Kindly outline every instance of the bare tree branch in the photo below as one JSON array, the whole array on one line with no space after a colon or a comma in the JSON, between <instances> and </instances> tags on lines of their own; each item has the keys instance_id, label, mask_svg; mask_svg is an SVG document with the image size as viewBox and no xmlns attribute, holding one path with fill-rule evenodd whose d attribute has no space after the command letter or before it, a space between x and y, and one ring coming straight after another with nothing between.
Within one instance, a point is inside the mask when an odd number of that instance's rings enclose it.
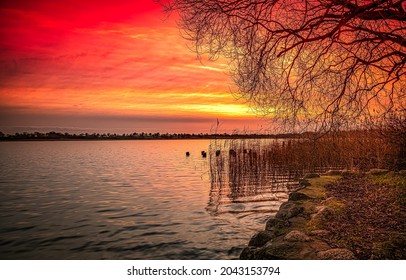
<instances>
[{"instance_id":1,"label":"bare tree branch","mask_svg":"<svg viewBox=\"0 0 406 280\"><path fill-rule=\"evenodd\" d=\"M318 129L327 129L352 122L376 118L393 111L404 112L405 107L406 19L406 0L400 0L309 0L252 0L164 0L159 1L168 12L177 11L180 16L179 25L185 37L192 42L198 55L207 54L214 59L220 56L228 58L230 62L231 75L238 88L237 96L245 99L262 114L290 125L310 125Z\"/></svg>"}]
</instances>

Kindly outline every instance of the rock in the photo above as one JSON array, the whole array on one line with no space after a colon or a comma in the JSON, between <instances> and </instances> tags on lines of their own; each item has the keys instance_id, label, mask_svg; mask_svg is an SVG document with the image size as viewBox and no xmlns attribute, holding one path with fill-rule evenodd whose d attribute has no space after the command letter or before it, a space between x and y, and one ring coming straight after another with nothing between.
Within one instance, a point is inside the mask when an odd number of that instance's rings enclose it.
<instances>
[{"instance_id":1,"label":"rock","mask_svg":"<svg viewBox=\"0 0 406 280\"><path fill-rule=\"evenodd\" d=\"M241 251L242 247L236 246L233 247L228 250L228 256L230 257L234 257L241 254Z\"/></svg>"},{"instance_id":2,"label":"rock","mask_svg":"<svg viewBox=\"0 0 406 280\"><path fill-rule=\"evenodd\" d=\"M325 208L325 206L321 205L317 205L315 208L315 209L314 213L318 213L316 212L323 211ZM321 203L323 203L329 199L326 199L326 200Z\"/></svg>"},{"instance_id":3,"label":"rock","mask_svg":"<svg viewBox=\"0 0 406 280\"><path fill-rule=\"evenodd\" d=\"M256 255L259 256L258 259L288 260L313 260L317 259L317 253L319 248L322 250L326 250L326 248L331 248L325 243L321 242L315 243L311 241L305 242L296 242L286 241L284 239L273 242L272 241L264 247L260 249L256 252Z\"/></svg>"},{"instance_id":4,"label":"rock","mask_svg":"<svg viewBox=\"0 0 406 280\"><path fill-rule=\"evenodd\" d=\"M301 247L296 244L297 243L292 243L280 241L281 242L278 242L267 244L267 246L262 249L258 251L258 255L259 255L261 259L280 260L292 259L292 255L293 256L297 255L299 251L300 253Z\"/></svg>"},{"instance_id":5,"label":"rock","mask_svg":"<svg viewBox=\"0 0 406 280\"><path fill-rule=\"evenodd\" d=\"M277 230L284 227L288 227L290 226L290 222L288 220L284 220L276 218L271 218L266 223L266 225L265 229L269 231L272 230Z\"/></svg>"},{"instance_id":6,"label":"rock","mask_svg":"<svg viewBox=\"0 0 406 280\"><path fill-rule=\"evenodd\" d=\"M244 248L240 255L240 259L245 260L255 259L255 257L257 249L253 247L247 247L245 248Z\"/></svg>"},{"instance_id":7,"label":"rock","mask_svg":"<svg viewBox=\"0 0 406 280\"><path fill-rule=\"evenodd\" d=\"M294 231L290 231L284 238L284 241L295 242L306 242L311 240L311 238L301 231L297 230L292 230Z\"/></svg>"},{"instance_id":8,"label":"rock","mask_svg":"<svg viewBox=\"0 0 406 280\"><path fill-rule=\"evenodd\" d=\"M338 200L334 197L330 197L326 199L322 202L325 206L326 205L331 202L333 201L337 201ZM320 210L322 206L321 207L320 205L318 210Z\"/></svg>"},{"instance_id":9,"label":"rock","mask_svg":"<svg viewBox=\"0 0 406 280\"><path fill-rule=\"evenodd\" d=\"M342 171L338 170L330 170L326 172L325 175L330 176L337 176L342 175Z\"/></svg>"},{"instance_id":10,"label":"rock","mask_svg":"<svg viewBox=\"0 0 406 280\"><path fill-rule=\"evenodd\" d=\"M329 207L325 206L319 206L316 213L312 215L312 216L311 220L316 219L327 219L333 215L334 211L334 210Z\"/></svg>"},{"instance_id":11,"label":"rock","mask_svg":"<svg viewBox=\"0 0 406 280\"><path fill-rule=\"evenodd\" d=\"M281 260L285 259L283 255L283 252L285 252L290 249L289 247L279 248L276 249L272 247L268 248L269 247L263 247L259 248L253 247L247 247L241 252L240 256L240 260Z\"/></svg>"},{"instance_id":12,"label":"rock","mask_svg":"<svg viewBox=\"0 0 406 280\"><path fill-rule=\"evenodd\" d=\"M320 259L325 260L352 260L356 259L353 253L347 249L343 249L337 248L336 249L332 249L324 251L319 252L317 255Z\"/></svg>"},{"instance_id":13,"label":"rock","mask_svg":"<svg viewBox=\"0 0 406 280\"><path fill-rule=\"evenodd\" d=\"M353 178L359 175L360 173L356 171L349 170L345 170L343 171L342 172L342 176L346 178Z\"/></svg>"},{"instance_id":14,"label":"rock","mask_svg":"<svg viewBox=\"0 0 406 280\"><path fill-rule=\"evenodd\" d=\"M321 176L319 174L315 173L310 173L306 174L303 178L305 179L318 178Z\"/></svg>"},{"instance_id":15,"label":"rock","mask_svg":"<svg viewBox=\"0 0 406 280\"><path fill-rule=\"evenodd\" d=\"M305 200L311 199L310 197L303 193L297 192L292 192L291 194L290 192L289 199L290 201L294 201Z\"/></svg>"},{"instance_id":16,"label":"rock","mask_svg":"<svg viewBox=\"0 0 406 280\"><path fill-rule=\"evenodd\" d=\"M265 231L261 231L254 235L249 242L248 246L260 247L264 245L270 240L275 237L275 234L273 232L266 230Z\"/></svg>"},{"instance_id":17,"label":"rock","mask_svg":"<svg viewBox=\"0 0 406 280\"><path fill-rule=\"evenodd\" d=\"M299 225L300 228L300 225L305 225L307 223L308 219L308 215L306 214L300 215L296 216L289 219L288 222L290 223L290 227L294 226L295 225ZM285 231L286 234L286 230L290 229L286 227L285 228L284 227Z\"/></svg>"},{"instance_id":18,"label":"rock","mask_svg":"<svg viewBox=\"0 0 406 280\"><path fill-rule=\"evenodd\" d=\"M330 197L321 203L330 209L327 209L332 213L336 213L340 211L345 207L345 203L341 201L334 197Z\"/></svg>"},{"instance_id":19,"label":"rock","mask_svg":"<svg viewBox=\"0 0 406 280\"><path fill-rule=\"evenodd\" d=\"M300 181L299 179L299 186L302 187L311 186L310 182L309 181L305 179L301 179Z\"/></svg>"},{"instance_id":20,"label":"rock","mask_svg":"<svg viewBox=\"0 0 406 280\"><path fill-rule=\"evenodd\" d=\"M333 210L326 206L320 206L316 208L318 208L318 211L314 214L311 215L311 219L309 220L307 224L310 230L311 229L316 230L320 229L324 229L325 222L332 217L332 216L334 212Z\"/></svg>"},{"instance_id":21,"label":"rock","mask_svg":"<svg viewBox=\"0 0 406 280\"><path fill-rule=\"evenodd\" d=\"M331 234L330 233L330 232L326 230L314 230L309 233L312 236L316 236L325 237Z\"/></svg>"},{"instance_id":22,"label":"rock","mask_svg":"<svg viewBox=\"0 0 406 280\"><path fill-rule=\"evenodd\" d=\"M301 243L302 244L309 244L309 245L313 250L314 256L313 254L313 259L318 259L317 253L323 251L330 250L331 248L326 241L324 241L316 236L315 237L311 239L313 240L311 242Z\"/></svg>"},{"instance_id":23,"label":"rock","mask_svg":"<svg viewBox=\"0 0 406 280\"><path fill-rule=\"evenodd\" d=\"M296 216L300 214L304 211L304 207L299 205L296 203L288 201L282 204L278 212L275 217L275 218L284 220L288 220L288 219Z\"/></svg>"},{"instance_id":24,"label":"rock","mask_svg":"<svg viewBox=\"0 0 406 280\"><path fill-rule=\"evenodd\" d=\"M388 173L390 171L387 169L383 169L373 168L375 169L370 169L370 171L368 173L372 175L383 175Z\"/></svg>"}]
</instances>

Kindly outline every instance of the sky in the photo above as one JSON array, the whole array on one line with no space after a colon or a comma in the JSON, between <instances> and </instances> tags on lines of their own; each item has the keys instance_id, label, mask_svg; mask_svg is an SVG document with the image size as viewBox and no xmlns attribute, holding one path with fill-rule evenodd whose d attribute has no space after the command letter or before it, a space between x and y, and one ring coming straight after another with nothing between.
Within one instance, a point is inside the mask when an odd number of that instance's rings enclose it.
<instances>
[{"instance_id":1,"label":"sky","mask_svg":"<svg viewBox=\"0 0 406 280\"><path fill-rule=\"evenodd\" d=\"M119 1L95 0L33 0L5 0L0 3L0 132L9 133L26 131L101 132L127 133L134 132L189 133L214 133L218 118L220 125L218 132L249 131L259 131L263 124L242 100L236 100L231 93L233 86L228 74L228 66L225 60L209 61L206 57L199 60L187 41L183 39L176 25L176 14L169 16L162 13L162 8L151 0L123 0Z\"/></svg>"}]
</instances>

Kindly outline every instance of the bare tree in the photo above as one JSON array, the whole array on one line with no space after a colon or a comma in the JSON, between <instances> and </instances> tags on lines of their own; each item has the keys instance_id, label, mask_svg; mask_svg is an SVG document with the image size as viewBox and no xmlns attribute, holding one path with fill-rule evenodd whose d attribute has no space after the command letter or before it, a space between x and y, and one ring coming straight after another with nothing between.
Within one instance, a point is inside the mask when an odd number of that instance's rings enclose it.
<instances>
[{"instance_id":1,"label":"bare tree","mask_svg":"<svg viewBox=\"0 0 406 280\"><path fill-rule=\"evenodd\" d=\"M405 112L406 17L406 0L381 1L346 0L250 0L161 0L167 12L178 12L180 16L179 24L185 38L191 40L198 54L208 54L213 59L223 56L230 60L231 75L238 88L237 95L247 100L260 114L269 116L291 126L311 124L315 129L329 129L346 124L379 117L388 112L398 111Z\"/></svg>"}]
</instances>

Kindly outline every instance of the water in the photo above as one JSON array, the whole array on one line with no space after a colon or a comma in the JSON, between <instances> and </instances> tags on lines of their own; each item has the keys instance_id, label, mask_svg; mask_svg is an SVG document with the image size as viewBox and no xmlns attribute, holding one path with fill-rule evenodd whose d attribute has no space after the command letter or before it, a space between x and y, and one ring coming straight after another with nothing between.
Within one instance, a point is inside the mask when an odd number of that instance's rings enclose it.
<instances>
[{"instance_id":1,"label":"water","mask_svg":"<svg viewBox=\"0 0 406 280\"><path fill-rule=\"evenodd\" d=\"M240 252L255 232L264 228L265 221L275 214L280 205L287 197L286 189L275 193L263 192L239 196L234 194L223 197L217 186L211 184L208 158L201 158L200 151L208 150L209 140L139 140L135 141L68 141L46 142L0 142L0 258L5 259L229 259L238 258ZM190 152L190 157L185 156L186 151Z\"/></svg>"}]
</instances>

